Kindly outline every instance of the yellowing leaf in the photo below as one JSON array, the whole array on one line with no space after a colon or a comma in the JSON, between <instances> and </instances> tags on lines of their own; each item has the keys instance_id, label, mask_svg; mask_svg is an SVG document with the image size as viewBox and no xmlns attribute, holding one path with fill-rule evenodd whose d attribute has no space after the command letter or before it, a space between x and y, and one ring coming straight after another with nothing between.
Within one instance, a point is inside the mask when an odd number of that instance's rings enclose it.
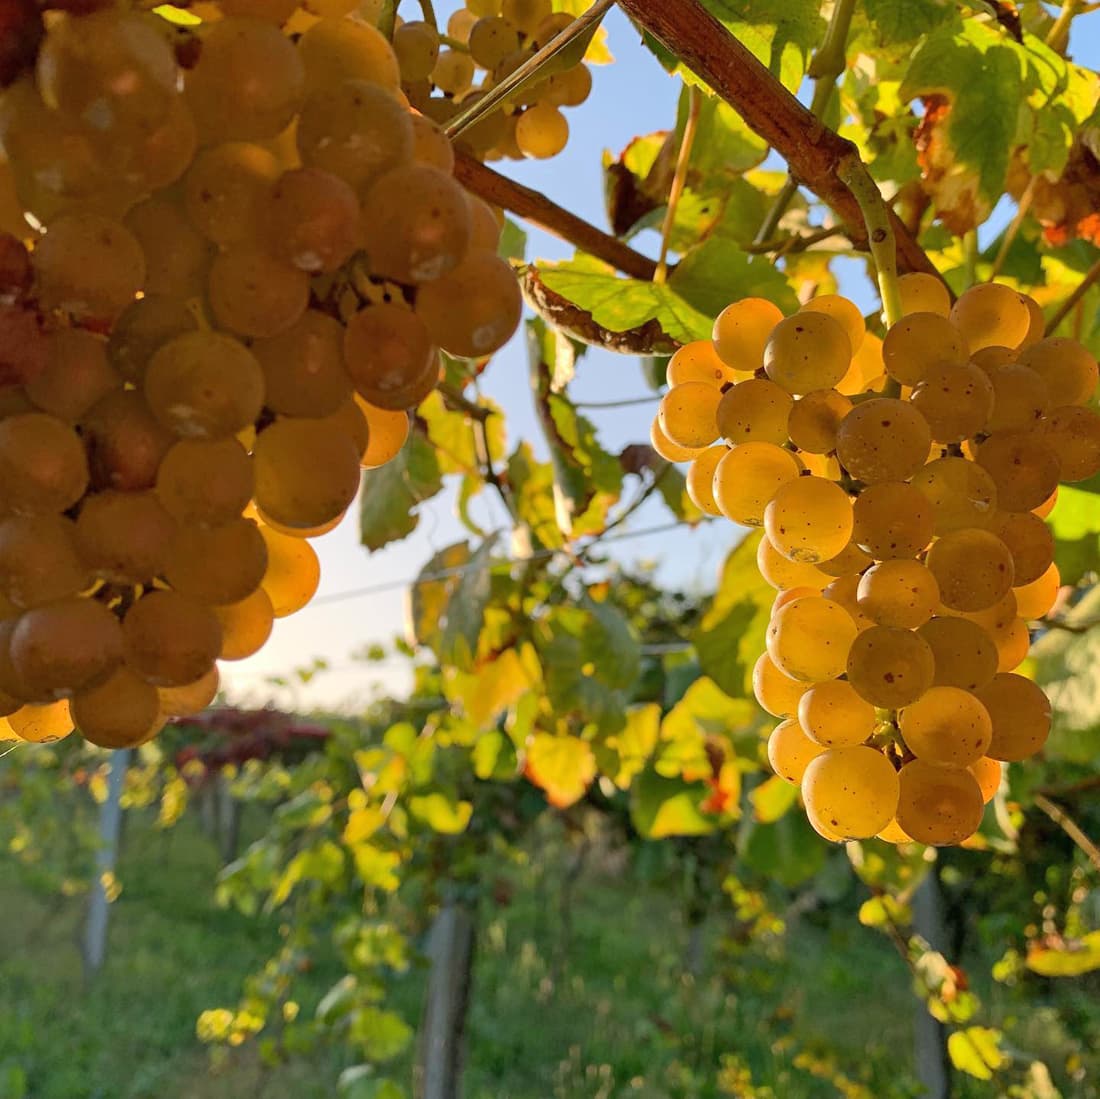
<instances>
[{"instance_id":1,"label":"yellowing leaf","mask_svg":"<svg viewBox=\"0 0 1100 1099\"><path fill-rule=\"evenodd\" d=\"M589 744L577 737L540 734L534 736L528 748L526 770L528 779L544 790L551 804L559 808L567 807L581 798L596 774L596 762Z\"/></svg>"},{"instance_id":2,"label":"yellowing leaf","mask_svg":"<svg viewBox=\"0 0 1100 1099\"><path fill-rule=\"evenodd\" d=\"M1078 976L1100 969L1100 931L1095 931L1072 943L1060 948L1034 948L1028 951L1026 958L1027 967L1038 974L1048 977L1069 977Z\"/></svg>"},{"instance_id":3,"label":"yellowing leaf","mask_svg":"<svg viewBox=\"0 0 1100 1099\"><path fill-rule=\"evenodd\" d=\"M784 816L797 799L798 788L775 775L753 789L749 796L753 806L755 819L763 823L771 823Z\"/></svg>"},{"instance_id":4,"label":"yellowing leaf","mask_svg":"<svg viewBox=\"0 0 1100 1099\"><path fill-rule=\"evenodd\" d=\"M434 831L444 834L458 834L465 830L472 815L472 804L465 801L453 802L440 792L435 792L428 795L410 797L409 806L411 814L429 825Z\"/></svg>"},{"instance_id":5,"label":"yellowing leaf","mask_svg":"<svg viewBox=\"0 0 1100 1099\"><path fill-rule=\"evenodd\" d=\"M995 1072L1005 1064L1008 1058L999 1046L1003 1034L998 1030L982 1027L969 1027L953 1032L948 1039L948 1053L955 1068L980 1080L991 1080Z\"/></svg>"}]
</instances>

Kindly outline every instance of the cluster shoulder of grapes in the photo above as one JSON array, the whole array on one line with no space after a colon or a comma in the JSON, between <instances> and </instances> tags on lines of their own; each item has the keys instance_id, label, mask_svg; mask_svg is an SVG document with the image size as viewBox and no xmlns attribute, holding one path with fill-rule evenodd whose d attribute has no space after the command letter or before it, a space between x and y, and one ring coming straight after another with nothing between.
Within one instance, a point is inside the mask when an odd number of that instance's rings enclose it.
<instances>
[{"instance_id":1,"label":"cluster shoulder of grapes","mask_svg":"<svg viewBox=\"0 0 1100 1099\"><path fill-rule=\"evenodd\" d=\"M439 384L442 352L478 360L500 349L518 327L522 302L515 274L498 255L500 215L455 182L452 146L434 121L412 108L401 88L402 60L378 30L352 16L356 3L330 0L222 0L196 6L205 21L184 31L142 7L80 3L78 13L53 12L33 70L0 93L0 142L15 191L15 211L0 208L0 643L0 736L45 741L73 730L108 748L142 743L171 717L201 710L218 690L217 660L242 659L263 647L276 619L303 608L319 584L318 559L308 539L334 528L355 498L362 472L394 459L407 439L410 412Z\"/></svg>"},{"instance_id":2,"label":"cluster shoulder of grapes","mask_svg":"<svg viewBox=\"0 0 1100 1099\"><path fill-rule=\"evenodd\" d=\"M899 280L904 315L881 340L868 330L856 305L837 294L817 297L787 318L769 301L751 298L732 303L716 320L712 340L685 345L667 364L668 386L652 426L652 446L670 462L689 462L687 489L702 511L762 530L757 559L761 575L777 590L765 647L753 671L760 706L782 720L768 738L767 755L777 775L800 786L807 816L817 832L832 840L878 836L893 843L961 844L975 832L1002 779L1002 763L1025 760L1043 747L1051 726L1051 705L1039 687L1016 671L1030 651L1029 623L1046 615L1059 597L1060 581L1048 524L1060 481L1081 481L1100 471L1100 416L1088 403L1098 387L1098 363L1074 340L1044 336L1043 314L1031 297L996 283L973 286L952 305L944 286L931 276L913 273Z\"/></svg>"}]
</instances>

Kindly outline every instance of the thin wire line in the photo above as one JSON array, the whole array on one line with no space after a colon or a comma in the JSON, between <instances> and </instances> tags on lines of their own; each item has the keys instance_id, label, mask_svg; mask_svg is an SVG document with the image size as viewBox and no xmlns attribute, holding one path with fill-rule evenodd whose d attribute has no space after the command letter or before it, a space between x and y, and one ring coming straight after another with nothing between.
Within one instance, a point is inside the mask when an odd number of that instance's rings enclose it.
<instances>
[{"instance_id":1,"label":"thin wire line","mask_svg":"<svg viewBox=\"0 0 1100 1099\"><path fill-rule=\"evenodd\" d=\"M401 589L415 587L447 579L486 567L484 563L472 564L468 563L439 570L410 579L391 581L345 591L318 596L298 613L303 613L310 608L335 604ZM683 525L677 521L648 528L609 535L605 538L595 537L590 544L576 552L581 556L596 545L624 541L681 529ZM521 563L532 560L542 560L558 556L568 556L567 551L561 549L538 550L526 557L499 559L494 563Z\"/></svg>"}]
</instances>

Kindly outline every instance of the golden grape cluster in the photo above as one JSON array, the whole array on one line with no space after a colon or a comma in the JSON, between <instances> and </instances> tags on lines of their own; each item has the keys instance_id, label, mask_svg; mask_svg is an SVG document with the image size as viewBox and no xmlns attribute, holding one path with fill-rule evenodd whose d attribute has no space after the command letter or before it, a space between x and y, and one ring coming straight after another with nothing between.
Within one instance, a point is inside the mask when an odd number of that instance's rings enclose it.
<instances>
[{"instance_id":1,"label":"golden grape cluster","mask_svg":"<svg viewBox=\"0 0 1100 1099\"><path fill-rule=\"evenodd\" d=\"M171 717L201 710L218 690L217 660L240 660L263 647L276 620L305 606L319 583L319 561L308 539L334 528L355 498L362 471L393 460L409 435L409 414L440 381L441 350L481 360L503 346L518 326L522 304L516 278L498 254L498 214L454 181L452 147L434 122L408 107L396 52L378 30L350 16L355 3L322 0L222 0L197 6L205 21L183 32L154 13L106 4L87 14L52 13L34 68L0 94L0 140L17 189L19 220L7 213L0 241L0 712L2 735L37 741L63 736L75 725L88 740L109 748L142 743Z\"/></svg>"},{"instance_id":2,"label":"golden grape cluster","mask_svg":"<svg viewBox=\"0 0 1100 1099\"><path fill-rule=\"evenodd\" d=\"M953 305L943 284L927 274L909 274L899 280L904 316L879 340L853 303L837 295L818 296L789 318L767 300L748 298L731 305L717 318L712 340L684 345L667 364L668 389L652 427L652 446L670 462L689 462L687 489L701 511L763 529L757 559L761 574L778 593L753 681L758 702L781 722L770 735L766 752L776 774L800 787L808 818L818 832L832 840L878 836L890 841L956 845L973 835L1001 781L1002 762L1023 760L1041 749L1049 733L1052 708L1040 688L1017 672L1031 644L1028 624L1050 612L1061 586L1046 516L1054 506L1059 481L1081 481L1100 471L1100 416L1087 404L1097 388L1098 364L1082 345L1070 339L1044 337L1043 315L1032 298L992 282L966 290Z\"/></svg>"},{"instance_id":3,"label":"golden grape cluster","mask_svg":"<svg viewBox=\"0 0 1100 1099\"><path fill-rule=\"evenodd\" d=\"M443 126L485 96L489 90L513 74L575 20L571 14L553 11L552 0L469 0L448 19L447 43L442 49L440 33L425 21L400 24L394 37L404 89L412 105ZM561 153L568 143L570 128L563 110L584 104L592 90L592 76L583 60L562 71L531 80L499 108L462 133L458 143L483 160L549 158Z\"/></svg>"}]
</instances>

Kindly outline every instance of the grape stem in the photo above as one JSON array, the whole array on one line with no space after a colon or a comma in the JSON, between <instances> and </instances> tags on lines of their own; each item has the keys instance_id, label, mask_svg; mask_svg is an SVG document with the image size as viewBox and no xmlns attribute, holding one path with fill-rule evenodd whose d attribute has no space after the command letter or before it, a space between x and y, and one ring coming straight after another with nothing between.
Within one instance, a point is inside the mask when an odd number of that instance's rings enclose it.
<instances>
[{"instance_id":1,"label":"grape stem","mask_svg":"<svg viewBox=\"0 0 1100 1099\"><path fill-rule=\"evenodd\" d=\"M419 0L420 5L424 21L429 24L432 28L438 30L438 21L433 4L433 0Z\"/></svg>"},{"instance_id":2,"label":"grape stem","mask_svg":"<svg viewBox=\"0 0 1100 1099\"><path fill-rule=\"evenodd\" d=\"M396 27L397 8L400 0L383 0L382 8L378 20L378 30L385 36L388 41L392 42Z\"/></svg>"},{"instance_id":3,"label":"grape stem","mask_svg":"<svg viewBox=\"0 0 1100 1099\"><path fill-rule=\"evenodd\" d=\"M619 7L660 41L741 115L751 129L780 154L803 185L820 197L852 231L854 244L861 248L866 244L858 228L862 225L858 203L838 175L840 162L854 153L855 146L822 123L741 43L697 0L619 0ZM896 237L899 265L903 271L921 271L943 279L930 259L893 211L888 215Z\"/></svg>"},{"instance_id":4,"label":"grape stem","mask_svg":"<svg viewBox=\"0 0 1100 1099\"><path fill-rule=\"evenodd\" d=\"M1069 38L1072 21L1078 11L1080 4L1079 0L1065 0L1058 17L1050 28L1045 41L1046 45L1058 53L1064 55L1069 46Z\"/></svg>"},{"instance_id":5,"label":"grape stem","mask_svg":"<svg viewBox=\"0 0 1100 1099\"><path fill-rule=\"evenodd\" d=\"M616 0L595 0L591 7L513 72L465 110L460 112L445 128L445 133L452 141L504 103L522 86L528 83L545 69L547 65L584 34L592 32L614 4Z\"/></svg>"},{"instance_id":6,"label":"grape stem","mask_svg":"<svg viewBox=\"0 0 1100 1099\"><path fill-rule=\"evenodd\" d=\"M1057 330L1065 319L1079 303L1087 292L1100 278L1100 260L1097 260L1089 270L1081 282L1063 303L1047 323L1045 333L1047 337L1054 335Z\"/></svg>"},{"instance_id":7,"label":"grape stem","mask_svg":"<svg viewBox=\"0 0 1100 1099\"><path fill-rule=\"evenodd\" d=\"M456 150L455 178L465 187L492 205L505 209L636 279L651 281L656 271L656 262L555 203L544 195L502 175L460 150Z\"/></svg>"},{"instance_id":8,"label":"grape stem","mask_svg":"<svg viewBox=\"0 0 1100 1099\"><path fill-rule=\"evenodd\" d=\"M827 27L824 40L813 56L808 71L814 82L814 89L810 110L815 118L823 120L834 93L837 81L847 68L847 43L856 0L837 0ZM775 234L783 217L798 191L798 183L792 170L776 197L757 233L754 243L759 244Z\"/></svg>"},{"instance_id":9,"label":"grape stem","mask_svg":"<svg viewBox=\"0 0 1100 1099\"><path fill-rule=\"evenodd\" d=\"M1068 814L1063 808L1042 794L1035 794L1033 803L1067 834L1087 857L1096 870L1100 871L1100 849Z\"/></svg>"},{"instance_id":10,"label":"grape stem","mask_svg":"<svg viewBox=\"0 0 1100 1099\"><path fill-rule=\"evenodd\" d=\"M1010 250L1017 236L1033 200L1036 187L1040 177L1036 174L1030 180L1026 188L1019 199L1016 212L1010 224L1006 229L990 272L986 281L993 282L999 274L1008 256Z\"/></svg>"},{"instance_id":11,"label":"grape stem","mask_svg":"<svg viewBox=\"0 0 1100 1099\"><path fill-rule=\"evenodd\" d=\"M689 89L689 105L676 166L670 189L662 231L661 251L652 282L664 285L668 276L668 255L678 207L686 186L688 172L697 133L702 104L702 93L696 85Z\"/></svg>"},{"instance_id":12,"label":"grape stem","mask_svg":"<svg viewBox=\"0 0 1100 1099\"><path fill-rule=\"evenodd\" d=\"M857 153L851 153L838 164L838 175L849 188L862 213L884 310L885 321L888 328L901 319L903 313L898 282L897 252L894 227L891 218L891 211L869 171Z\"/></svg>"}]
</instances>

